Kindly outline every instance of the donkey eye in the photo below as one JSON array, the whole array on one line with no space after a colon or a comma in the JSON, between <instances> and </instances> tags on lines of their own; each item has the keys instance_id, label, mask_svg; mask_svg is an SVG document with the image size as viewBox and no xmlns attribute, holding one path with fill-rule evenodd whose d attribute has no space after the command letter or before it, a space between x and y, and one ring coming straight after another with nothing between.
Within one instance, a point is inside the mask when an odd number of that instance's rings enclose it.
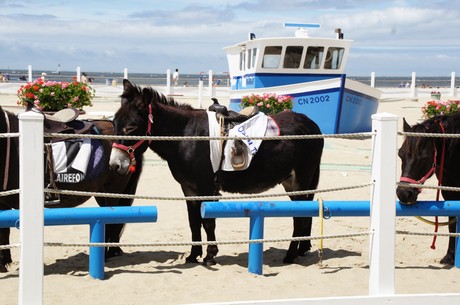
<instances>
[{"instance_id":1,"label":"donkey eye","mask_svg":"<svg viewBox=\"0 0 460 305\"><path fill-rule=\"evenodd\" d=\"M138 128L134 126L128 126L123 128L123 134L128 135L136 134L136 132Z\"/></svg>"}]
</instances>

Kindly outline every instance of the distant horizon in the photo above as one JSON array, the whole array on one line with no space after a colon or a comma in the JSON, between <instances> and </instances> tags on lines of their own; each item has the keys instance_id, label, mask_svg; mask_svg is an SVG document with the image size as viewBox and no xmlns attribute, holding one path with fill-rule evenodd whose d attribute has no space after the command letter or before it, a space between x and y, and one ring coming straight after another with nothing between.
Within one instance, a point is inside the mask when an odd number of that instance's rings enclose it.
<instances>
[{"instance_id":1,"label":"distant horizon","mask_svg":"<svg viewBox=\"0 0 460 305\"><path fill-rule=\"evenodd\" d=\"M452 71L448 72L444 75L422 75L413 70L416 74L416 77L420 77L427 78L431 77L440 78L438 77L447 78L451 78L451 73L457 71ZM92 73L97 73L102 74L106 73L117 74L124 74L124 69L120 71L101 71L95 70L93 71L89 70L81 71L81 73L91 74ZM411 72L406 75L379 75L377 71L374 71L376 75L374 76L377 78L383 77L400 78L402 77L407 78L412 78L412 72ZM153 75L165 75L168 73L166 71L160 72L133 72L128 69L128 75L133 74L140 75L138 74ZM51 73L53 75L60 75L54 72L58 70L50 69L32 69L33 74L39 74L43 72L47 73ZM28 68L4 68L0 67L0 72L4 74L7 71L24 71L28 73ZM182 75L199 75L203 73L204 76L208 75L209 70L204 71L193 73L179 73ZM350 77L361 77L363 78L368 77L372 77L370 72L369 75L345 74ZM66 74L74 73L78 72L77 71L76 67L75 70L60 70L59 72ZM228 73L227 71L213 71L213 75L224 75ZM460 76L457 72L455 76L457 80ZM175 69L171 68L171 75L174 70Z\"/></svg>"}]
</instances>

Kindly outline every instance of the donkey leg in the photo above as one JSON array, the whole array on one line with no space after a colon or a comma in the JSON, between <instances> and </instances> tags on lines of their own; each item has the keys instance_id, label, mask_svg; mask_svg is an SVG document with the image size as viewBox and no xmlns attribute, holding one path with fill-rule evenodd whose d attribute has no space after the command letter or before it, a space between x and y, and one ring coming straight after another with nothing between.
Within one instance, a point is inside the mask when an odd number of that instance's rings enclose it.
<instances>
[{"instance_id":1,"label":"donkey leg","mask_svg":"<svg viewBox=\"0 0 460 305\"><path fill-rule=\"evenodd\" d=\"M105 236L105 241L108 243L118 243L119 241L125 225L123 224L108 224L106 225ZM105 260L107 260L112 257L116 257L121 256L125 253L123 251L120 247L116 246L111 246L113 247L107 247L106 249L105 256Z\"/></svg>"},{"instance_id":2,"label":"donkey leg","mask_svg":"<svg viewBox=\"0 0 460 305\"><path fill-rule=\"evenodd\" d=\"M448 249L446 255L441 259L440 263L443 264L450 265L454 265L455 255L455 246L456 244L455 237L449 237ZM455 233L456 231L456 222L452 222L454 223L449 224L449 232L451 233ZM455 218L453 217L449 217L449 221L453 220Z\"/></svg>"},{"instance_id":3,"label":"donkey leg","mask_svg":"<svg viewBox=\"0 0 460 305\"><path fill-rule=\"evenodd\" d=\"M298 251L297 251L299 243L298 241L291 241L285 257L283 260L283 263L291 264L295 262L294 261L298 256ZM298 220L300 218L294 217L293 220L294 231L293 232L293 237L299 236L296 229L299 227Z\"/></svg>"},{"instance_id":4,"label":"donkey leg","mask_svg":"<svg viewBox=\"0 0 460 305\"><path fill-rule=\"evenodd\" d=\"M2 249L4 250L0 250L0 273L4 273L7 272L7 266L12 263L11 254L11 253L10 249ZM0 245L9 245L10 228L1 228L0 231Z\"/></svg>"},{"instance_id":5,"label":"donkey leg","mask_svg":"<svg viewBox=\"0 0 460 305\"><path fill-rule=\"evenodd\" d=\"M203 226L205 231L207 235L207 240L210 241L216 241L215 232L216 224L216 220L214 219L202 219ZM216 245L208 245L207 248L207 254L203 261L204 264L208 266L215 265L216 263L215 259L214 259L218 252L218 246Z\"/></svg>"},{"instance_id":6,"label":"donkey leg","mask_svg":"<svg viewBox=\"0 0 460 305\"><path fill-rule=\"evenodd\" d=\"M311 247L311 244L309 240L306 241L291 241L285 257L282 262L290 264L295 262L294 261L299 255L304 257ZM293 237L309 236L311 231L311 227L312 219L309 217L293 217L293 226L294 228L293 233Z\"/></svg>"},{"instance_id":7,"label":"donkey leg","mask_svg":"<svg viewBox=\"0 0 460 305\"><path fill-rule=\"evenodd\" d=\"M312 218L310 217L302 217L299 222L300 224L300 229L299 227L300 232L301 232L299 236L310 236L311 234L312 222ZM298 252L299 256L305 256L310 250L312 246L311 245L311 241L309 240L305 240L299 242Z\"/></svg>"},{"instance_id":8,"label":"donkey leg","mask_svg":"<svg viewBox=\"0 0 460 305\"><path fill-rule=\"evenodd\" d=\"M201 233L201 225L200 202L194 201L187 201L187 207L189 223L192 235L192 241L197 241L202 242ZM197 257L201 257L203 253L202 246L194 245L191 248L191 253L186 259L186 263L198 263Z\"/></svg>"}]
</instances>

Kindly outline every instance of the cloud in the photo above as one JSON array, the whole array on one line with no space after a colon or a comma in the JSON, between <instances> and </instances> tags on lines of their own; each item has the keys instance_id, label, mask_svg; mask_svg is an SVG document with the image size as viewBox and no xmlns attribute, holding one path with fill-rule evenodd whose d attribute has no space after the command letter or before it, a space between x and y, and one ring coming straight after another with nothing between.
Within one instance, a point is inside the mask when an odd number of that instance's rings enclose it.
<instances>
[{"instance_id":1,"label":"cloud","mask_svg":"<svg viewBox=\"0 0 460 305\"><path fill-rule=\"evenodd\" d=\"M427 60L439 63L440 69L451 69L458 57L460 42L457 38L460 25L460 12L456 6L456 1L380 1L340 0L232 1L222 0L191 2L172 0L152 7L150 2L144 0L99 2L85 0L67 3L48 0L37 2L0 0L0 24L7 25L0 28L0 45L2 49L2 64L24 66L30 63L55 66L57 61L73 66L80 65L110 71L133 67L139 68L141 72L155 72L178 66L185 73L211 69L224 71L228 69L223 47L237 43L247 38L247 32L253 32L259 37L293 35L293 29L282 28L283 21L321 23L321 29L311 31L312 36L335 37L334 29L340 27L345 34L345 38L354 40L350 56L349 71L364 70L374 66L386 71L412 65L415 70L421 65L428 66ZM442 66L451 59L450 66Z\"/></svg>"}]
</instances>

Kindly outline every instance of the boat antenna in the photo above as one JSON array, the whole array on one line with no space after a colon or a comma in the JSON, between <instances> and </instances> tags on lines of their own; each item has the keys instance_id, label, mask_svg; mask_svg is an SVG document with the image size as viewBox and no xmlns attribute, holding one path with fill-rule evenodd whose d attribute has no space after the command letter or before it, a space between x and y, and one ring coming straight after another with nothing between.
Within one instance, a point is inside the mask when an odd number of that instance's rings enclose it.
<instances>
[{"instance_id":1,"label":"boat antenna","mask_svg":"<svg viewBox=\"0 0 460 305\"><path fill-rule=\"evenodd\" d=\"M299 23L285 22L284 25L284 27L293 27L297 28L297 30L295 34L296 37L309 37L307 30L308 29L318 29L320 28L320 24L312 23Z\"/></svg>"}]
</instances>

